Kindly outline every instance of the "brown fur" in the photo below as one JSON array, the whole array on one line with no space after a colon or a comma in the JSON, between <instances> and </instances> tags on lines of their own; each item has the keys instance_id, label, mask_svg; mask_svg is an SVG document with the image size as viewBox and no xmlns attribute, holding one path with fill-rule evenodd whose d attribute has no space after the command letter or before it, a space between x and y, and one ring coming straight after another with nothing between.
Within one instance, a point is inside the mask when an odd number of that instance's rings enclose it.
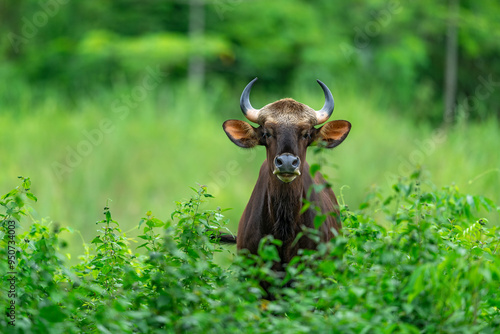
<instances>
[{"instance_id":1,"label":"brown fur","mask_svg":"<svg viewBox=\"0 0 500 334\"><path fill-rule=\"evenodd\" d=\"M274 175L270 175L268 171L269 167L267 159L261 167L258 179L247 205L242 215L239 225L237 237L237 249L248 249L251 253L256 254L260 240L267 235L271 235L284 242L280 250L281 265L287 263L297 254L298 249L314 249L316 245L313 240L303 236L292 249L292 243L302 227L314 228L313 222L315 214L313 210L309 209L301 215L300 211L308 190L313 183L320 184L325 182L318 172L314 181L308 172L302 175L300 180L294 180L291 184L286 184L278 180ZM320 194L313 192L310 199L322 209L323 213L334 212L334 216L328 216L327 220L320 228L322 241L328 241L333 237L332 228L340 232L341 225L336 197L330 188L326 188ZM309 170L309 166L306 162L304 169Z\"/></svg>"},{"instance_id":2,"label":"brown fur","mask_svg":"<svg viewBox=\"0 0 500 334\"><path fill-rule=\"evenodd\" d=\"M261 167L257 181L240 221L236 240L238 250L245 249L256 255L260 240L268 234L284 242L278 251L282 262L275 267L278 271L296 255L299 249L314 249L317 245L311 238L303 237L294 244L294 240L303 227L314 228L315 211L311 208L300 214L306 196L313 183L324 184L325 180L318 172L313 179L310 175L306 157L307 147L317 141L325 141L328 148L337 146L346 138L350 130L350 123L346 121L332 121L319 128L315 128L317 120L314 110L303 104L287 98L271 103L260 110L258 118L259 128L254 128L245 122L233 120L226 121L223 126L229 138L238 146L247 148L262 145L266 147L266 159ZM331 213L320 228L321 241L325 242L335 236L333 231L340 232L341 224L336 197L330 188L327 187L319 193L313 191L308 199L321 209L322 213ZM283 182L273 174L275 157L285 153L300 158L299 176L289 183Z\"/></svg>"},{"instance_id":3,"label":"brown fur","mask_svg":"<svg viewBox=\"0 0 500 334\"><path fill-rule=\"evenodd\" d=\"M290 98L286 98L267 105L260 110L258 121L258 124L262 125L266 122L274 122L284 124L291 124L306 123L312 126L318 124L314 110L307 106Z\"/></svg>"}]
</instances>

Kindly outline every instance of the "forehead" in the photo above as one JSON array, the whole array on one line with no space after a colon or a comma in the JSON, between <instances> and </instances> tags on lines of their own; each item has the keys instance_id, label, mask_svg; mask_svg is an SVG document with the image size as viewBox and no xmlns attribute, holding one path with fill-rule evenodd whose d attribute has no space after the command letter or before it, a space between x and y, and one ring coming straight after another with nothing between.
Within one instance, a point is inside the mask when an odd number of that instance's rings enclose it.
<instances>
[{"instance_id":1,"label":"forehead","mask_svg":"<svg viewBox=\"0 0 500 334\"><path fill-rule=\"evenodd\" d=\"M272 103L265 106L259 111L258 124L263 125L267 122L271 122L280 125L300 125L313 126L317 124L317 120L316 115L313 109L306 105L289 98L287 98Z\"/></svg>"}]
</instances>

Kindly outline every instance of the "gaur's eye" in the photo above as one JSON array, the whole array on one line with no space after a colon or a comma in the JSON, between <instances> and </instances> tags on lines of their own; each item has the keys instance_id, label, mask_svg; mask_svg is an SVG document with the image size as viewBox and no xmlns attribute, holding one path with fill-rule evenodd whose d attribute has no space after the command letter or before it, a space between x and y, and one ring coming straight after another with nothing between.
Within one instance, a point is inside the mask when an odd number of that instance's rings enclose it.
<instances>
[{"instance_id":1,"label":"gaur's eye","mask_svg":"<svg viewBox=\"0 0 500 334\"><path fill-rule=\"evenodd\" d=\"M302 135L303 139L307 139L307 140L311 139L311 134L308 132L307 132Z\"/></svg>"},{"instance_id":2,"label":"gaur's eye","mask_svg":"<svg viewBox=\"0 0 500 334\"><path fill-rule=\"evenodd\" d=\"M271 138L272 137L271 133L267 132L264 132L263 137L267 138Z\"/></svg>"}]
</instances>

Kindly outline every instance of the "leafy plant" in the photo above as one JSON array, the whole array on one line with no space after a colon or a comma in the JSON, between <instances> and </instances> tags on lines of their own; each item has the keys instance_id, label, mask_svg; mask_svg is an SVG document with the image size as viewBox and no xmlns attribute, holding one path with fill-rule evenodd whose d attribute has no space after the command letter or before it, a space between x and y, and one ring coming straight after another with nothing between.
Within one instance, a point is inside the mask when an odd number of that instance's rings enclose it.
<instances>
[{"instance_id":1,"label":"leafy plant","mask_svg":"<svg viewBox=\"0 0 500 334\"><path fill-rule=\"evenodd\" d=\"M47 221L32 221L27 202L36 198L29 193L29 179L23 178L21 186L2 197L1 255L0 272L4 282L11 276L7 261L9 234L7 221L20 218L15 237L16 261L15 297L0 299L0 307L8 312L0 320L2 332L25 333L130 333L191 332L198 333L269 332L414 333L495 333L500 325L500 260L500 230L478 215L479 209L500 212L499 208L485 197L462 194L456 185L439 189L425 180L418 171L407 178L401 178L392 188L392 193L385 197L379 189L372 192L356 211L342 204L343 233L328 243L321 244L316 251L303 250L291 261L283 275L272 270L273 264L280 259L276 248L282 242L268 237L261 241L258 255L241 254L228 269L220 265L214 259L215 253L224 251L217 238L226 222L221 209L204 210L205 201L212 197L204 186L194 190L194 196L186 201L179 201L169 220L164 221L147 212L140 222L142 244L134 251L130 246L130 239L123 234L106 205L98 233L77 265L69 267L65 264L59 234L72 231ZM265 282L276 298L268 301L260 285ZM11 299L15 301L15 326L11 326L9 316Z\"/></svg>"}]
</instances>

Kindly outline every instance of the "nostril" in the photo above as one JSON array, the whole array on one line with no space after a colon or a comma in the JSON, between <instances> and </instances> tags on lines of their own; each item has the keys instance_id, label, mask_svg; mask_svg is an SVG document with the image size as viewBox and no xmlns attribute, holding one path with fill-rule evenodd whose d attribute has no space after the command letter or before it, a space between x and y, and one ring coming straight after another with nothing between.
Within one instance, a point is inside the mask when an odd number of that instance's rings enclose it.
<instances>
[{"instance_id":1,"label":"nostril","mask_svg":"<svg viewBox=\"0 0 500 334\"><path fill-rule=\"evenodd\" d=\"M274 164L277 172L282 173L295 173L298 169L300 165L300 158L297 156L287 153L286 153L275 157Z\"/></svg>"}]
</instances>

